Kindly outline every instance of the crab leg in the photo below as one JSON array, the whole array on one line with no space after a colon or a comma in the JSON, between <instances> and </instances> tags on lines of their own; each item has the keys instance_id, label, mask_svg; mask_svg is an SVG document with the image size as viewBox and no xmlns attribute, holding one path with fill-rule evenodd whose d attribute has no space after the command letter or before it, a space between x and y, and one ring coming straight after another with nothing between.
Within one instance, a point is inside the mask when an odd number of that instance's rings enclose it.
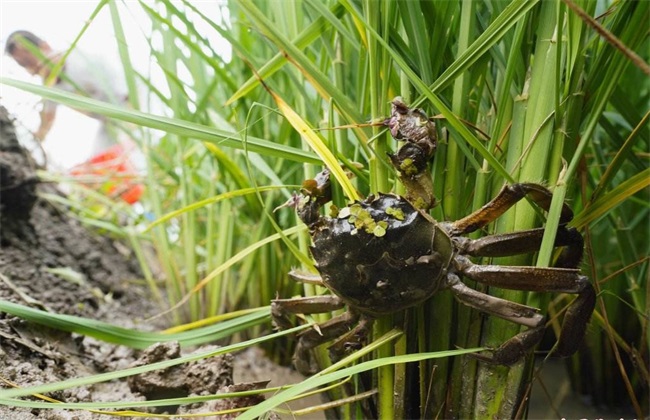
<instances>
[{"instance_id":1,"label":"crab leg","mask_svg":"<svg viewBox=\"0 0 650 420\"><path fill-rule=\"evenodd\" d=\"M537 184L527 183L517 183L519 184L505 185L496 197L481 208L468 216L451 223L447 225L452 235L460 235L472 232L483 227L497 218L523 198L527 196L543 209L547 211L549 210L552 198L552 193L547 189ZM573 213L571 209L564 203L560 220L561 224L566 223L572 219Z\"/></svg>"},{"instance_id":2,"label":"crab leg","mask_svg":"<svg viewBox=\"0 0 650 420\"><path fill-rule=\"evenodd\" d=\"M355 327L347 333L335 341L329 348L329 354L332 362L338 362L349 350L358 350L365 341L368 335L371 330L374 319L365 315L361 315L359 321Z\"/></svg>"},{"instance_id":3,"label":"crab leg","mask_svg":"<svg viewBox=\"0 0 650 420\"><path fill-rule=\"evenodd\" d=\"M544 318L535 308L512 302L482 293L468 287L462 283L457 275L450 273L448 277L447 287L449 287L457 300L466 305L517 324L531 328L516 335L494 350L491 357L475 354L473 356L487 362L506 365L511 365L525 356L530 348L534 347L544 336Z\"/></svg>"},{"instance_id":4,"label":"crab leg","mask_svg":"<svg viewBox=\"0 0 650 420\"><path fill-rule=\"evenodd\" d=\"M434 207L436 202L434 194L434 189L429 166L429 158L421 147L416 144L411 143L407 143L398 150L396 154L388 154L392 164L398 172L400 180L405 187L407 194L407 198L415 204L419 208L427 210Z\"/></svg>"},{"instance_id":5,"label":"crab leg","mask_svg":"<svg viewBox=\"0 0 650 420\"><path fill-rule=\"evenodd\" d=\"M289 329L295 325L289 319L289 314L312 314L329 312L343 308L344 304L341 299L336 296L330 295L306 297L287 299L274 299L271 303L271 314L273 322L279 329Z\"/></svg>"},{"instance_id":6,"label":"crab leg","mask_svg":"<svg viewBox=\"0 0 650 420\"><path fill-rule=\"evenodd\" d=\"M312 358L311 351L314 348L326 342L345 334L359 319L358 315L350 311L347 311L325 322L318 324L318 327L310 329L298 334L298 341L293 358L294 367L304 375L310 375L315 373L318 369L318 367Z\"/></svg>"},{"instance_id":7,"label":"crab leg","mask_svg":"<svg viewBox=\"0 0 650 420\"><path fill-rule=\"evenodd\" d=\"M581 275L578 269L556 268L545 268L521 266L474 265L468 258L458 255L455 259L456 269L465 276L471 279L488 285L507 289L543 292L560 292L578 294L577 298L572 302L565 315L559 339L553 354L563 357L573 354L579 346L585 334L587 324L595 306L596 296L594 288L586 277Z\"/></svg>"},{"instance_id":8,"label":"crab leg","mask_svg":"<svg viewBox=\"0 0 650 420\"><path fill-rule=\"evenodd\" d=\"M362 322L355 328L350 330L359 319L359 314L348 311L298 334L298 341L293 358L293 362L298 371L306 375L314 374L318 369L313 361L310 350L322 344L344 334L333 346L333 353L340 356L348 346L356 344L352 340L364 338L364 331L367 335L367 322ZM321 296L287 299L274 299L271 304L271 313L274 324L279 328L285 329L294 326L289 318L289 314L306 314L325 313L341 308L345 305L339 297L329 296Z\"/></svg>"},{"instance_id":9,"label":"crab leg","mask_svg":"<svg viewBox=\"0 0 650 420\"><path fill-rule=\"evenodd\" d=\"M296 270L290 270L289 275L293 280L301 283L312 284L317 285L322 287L326 287L324 284L322 279L320 275Z\"/></svg>"},{"instance_id":10,"label":"crab leg","mask_svg":"<svg viewBox=\"0 0 650 420\"><path fill-rule=\"evenodd\" d=\"M498 257L535 252L539 251L544 233L544 228L538 228L519 232L491 235L475 240L459 237L454 239L462 254L473 256L492 257ZM554 247L566 246L557 262L555 267L572 268L577 268L582 258L584 243L582 236L574 229L560 226L557 232Z\"/></svg>"},{"instance_id":11,"label":"crab leg","mask_svg":"<svg viewBox=\"0 0 650 420\"><path fill-rule=\"evenodd\" d=\"M473 308L489 314L494 315L512 322L532 328L536 327L543 323L544 317L540 314L538 309L499 298L477 291L467 286L454 274L449 274L447 284L458 301Z\"/></svg>"}]
</instances>

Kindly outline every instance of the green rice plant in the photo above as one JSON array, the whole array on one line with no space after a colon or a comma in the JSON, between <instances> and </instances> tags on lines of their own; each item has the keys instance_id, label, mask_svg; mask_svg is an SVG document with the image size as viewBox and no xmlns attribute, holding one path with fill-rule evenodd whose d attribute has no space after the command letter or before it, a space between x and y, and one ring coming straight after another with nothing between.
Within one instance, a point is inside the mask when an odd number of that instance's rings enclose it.
<instances>
[{"instance_id":1,"label":"green rice plant","mask_svg":"<svg viewBox=\"0 0 650 420\"><path fill-rule=\"evenodd\" d=\"M610 40L595 37L591 27L564 5L550 2L535 6L533 2L491 3L492 9L483 4L467 3L460 7L447 3L384 3L380 14L375 4L343 4L355 21L368 58L356 75L363 75L358 102L366 107L371 120L378 118L377 100L387 99L392 91L411 98L416 91L445 116L451 126L452 140L441 146L436 157L435 180L442 197L441 217L457 218L488 200L505 180L541 182L557 187L557 196L547 224L557 226L559 204L566 197L587 143L620 75L592 92L603 100L596 105L581 100L584 84L593 76L585 71L585 63L592 48L597 51ZM440 413L450 386L454 393L446 413L460 413L460 417L487 416L511 417L521 413L523 395L521 385L531 373L530 365L499 368L471 363L450 367L443 362L436 365L437 378L449 377L449 386L445 380L432 381L434 386L420 392L420 401L434 401L421 415ZM478 342L482 330L484 344L497 345L517 332L519 328L491 318L483 323L463 308L456 308L449 296L438 296L421 311L417 331L430 331L436 338L419 348L435 349L449 348L455 336L468 334L456 343ZM277 26L265 21L250 2L241 2L253 22L309 80L315 80L337 104L339 91L328 86L323 75L314 74L302 51L296 51L278 32ZM375 153L369 157L369 191L384 190L390 177L377 162L388 146L376 129L373 135ZM537 216L525 202L500 221L495 232L505 232L533 227ZM378 384L384 392L380 392L380 412L387 417L394 415L390 372L379 371ZM492 292L515 301L544 306L547 298L519 292ZM455 114L483 128L490 136L487 148L455 118ZM438 79L430 73L445 52L447 42L456 57ZM551 261L552 235L547 236L537 265L548 265ZM435 49L420 34L436 33L441 27L451 28L446 39L435 39ZM625 7L612 7L612 23L621 18L633 12ZM498 261L504 264L531 264L531 259L519 257ZM625 50L638 48L642 38L624 40ZM627 198L648 186L641 182L625 192ZM447 320L456 317L461 321L459 330L451 332ZM449 105L435 95L449 91ZM600 79L598 72L612 69L600 65L593 78ZM376 329L377 334L392 321L385 320ZM356 61L354 57L344 62L352 70ZM421 377L420 384L423 389L430 382ZM600 54L614 54L613 50L605 49ZM581 138L577 146L565 145ZM570 162L567 170L562 164L563 159ZM644 16L648 11L640 10L635 15ZM453 88L444 86L454 80ZM427 372L423 363L420 372ZM393 71L400 76L392 79Z\"/></svg>"},{"instance_id":2,"label":"green rice plant","mask_svg":"<svg viewBox=\"0 0 650 420\"><path fill-rule=\"evenodd\" d=\"M362 127L361 123L382 121L389 113L389 100L398 95L436 118L440 139L431 174L439 204L431 213L438 220L456 220L489 201L506 182L533 182L547 185L555 195L547 216L524 200L477 236L548 226L539 254L479 261L485 264L552 266L554 260L553 243L563 201L568 201L576 216L571 224L586 236L584 270L598 290L598 302L583 349L567 363L575 390L591 395L595 404L623 402L640 416L647 411L648 357L648 142L648 75L647 2L540 1L282 1L233 0L222 7L222 23L201 13L191 2L139 2L151 20L152 63L164 74L165 85L155 85L132 68L126 43L120 45L129 86L144 85L150 98L163 102L166 116L136 108L147 99L142 96L127 110L73 95L5 79L1 81L78 108L89 110L136 126L134 134L148 159L148 195L143 204L156 220L131 237L135 243L152 242L164 273L164 290L175 322L195 320L241 309L267 305L272 298L327 293L312 285L296 285L285 275L293 265L313 272L308 252L309 236L290 209L273 210L325 165L338 174L333 203L343 207L348 199L373 193L402 190L385 156L397 146L383 127ZM377 321L369 347L374 352L353 353L354 367L330 366L324 347L315 351L324 371L244 414L252 418L311 388L352 375L351 383L331 391L332 398L343 401L355 394L376 398L377 415L383 418L437 417L500 418L525 417L529 384L538 376L532 356L511 367L487 365L469 357L449 357L453 348L472 349L497 346L521 330L516 325L477 313L456 303L450 293L442 291L422 305ZM468 282L469 286L509 300L541 308L556 335L565 307L575 297L490 289ZM338 408L340 416L352 419L368 413L368 404L356 399ZM276 360L289 361L291 350L283 336L265 347ZM225 59L210 40L219 35L231 46L233 59ZM120 40L120 6L108 1ZM269 324L244 334L256 336L269 330ZM340 165L357 175L347 182ZM328 320L328 315L313 315L314 321ZM543 344L540 353L547 353L552 345ZM148 128L163 131L156 138Z\"/></svg>"}]
</instances>

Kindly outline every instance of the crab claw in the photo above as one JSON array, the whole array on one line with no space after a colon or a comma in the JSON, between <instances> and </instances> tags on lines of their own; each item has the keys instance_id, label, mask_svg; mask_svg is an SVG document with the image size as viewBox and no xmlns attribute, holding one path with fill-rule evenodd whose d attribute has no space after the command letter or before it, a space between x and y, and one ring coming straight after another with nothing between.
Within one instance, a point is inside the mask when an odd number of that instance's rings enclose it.
<instances>
[{"instance_id":1,"label":"crab claw","mask_svg":"<svg viewBox=\"0 0 650 420\"><path fill-rule=\"evenodd\" d=\"M398 172L398 176L405 187L407 192L405 196L418 208L424 210L428 210L432 208L436 205L433 183L429 169L429 160L426 152L417 143L406 143L394 154L388 154L389 159Z\"/></svg>"},{"instance_id":2,"label":"crab claw","mask_svg":"<svg viewBox=\"0 0 650 420\"><path fill-rule=\"evenodd\" d=\"M409 108L403 101L401 97L395 97L391 103L391 117L384 121L384 125L388 126L393 137L397 140L415 144L419 146L425 153L428 159L432 158L437 146L437 134L435 124L427 116L422 109L416 108Z\"/></svg>"},{"instance_id":3,"label":"crab claw","mask_svg":"<svg viewBox=\"0 0 650 420\"><path fill-rule=\"evenodd\" d=\"M319 208L326 203L331 200L330 173L329 169L325 169L317 174L315 178L306 180L302 183L300 194L294 192L290 198L284 203L273 210L274 212L283 208L290 207L297 211L299 216L305 223L309 225L317 221Z\"/></svg>"},{"instance_id":4,"label":"crab claw","mask_svg":"<svg viewBox=\"0 0 650 420\"><path fill-rule=\"evenodd\" d=\"M325 204L331 200L330 170L325 169L317 174L315 178L304 181L302 185L301 194L295 207L299 217L304 223L311 227L320 220L320 208Z\"/></svg>"},{"instance_id":5,"label":"crab claw","mask_svg":"<svg viewBox=\"0 0 650 420\"><path fill-rule=\"evenodd\" d=\"M315 198L320 199L327 199L326 203L331 197L330 171L327 168L317 174L314 179L305 180L302 185L301 192L305 195Z\"/></svg>"},{"instance_id":6,"label":"crab claw","mask_svg":"<svg viewBox=\"0 0 650 420\"><path fill-rule=\"evenodd\" d=\"M289 207L294 209L294 210L298 208L301 199L300 195L294 192L288 200L284 203L280 205L273 209L274 213L280 209Z\"/></svg>"}]
</instances>

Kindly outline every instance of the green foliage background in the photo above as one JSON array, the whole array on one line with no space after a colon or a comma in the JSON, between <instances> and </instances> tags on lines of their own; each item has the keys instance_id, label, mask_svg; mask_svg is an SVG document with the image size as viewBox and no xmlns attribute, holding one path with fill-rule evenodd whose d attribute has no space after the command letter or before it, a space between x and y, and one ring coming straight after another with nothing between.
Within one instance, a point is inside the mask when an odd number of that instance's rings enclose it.
<instances>
[{"instance_id":1,"label":"green foliage background","mask_svg":"<svg viewBox=\"0 0 650 420\"><path fill-rule=\"evenodd\" d=\"M321 168L326 154L356 173L353 184L360 194L401 190L385 157L396 145L384 128L357 125L387 117L390 100L397 95L439 117L440 141L432 173L440 205L431 212L438 220L455 220L482 206L507 182L540 182L554 191L553 205L545 223L549 228L539 255L498 259L497 264L547 266L552 263L554 232L562 201L567 200L577 215L571 224L583 233L587 242L583 268L600 295L583 350L568 362L575 389L601 404L615 405L622 402L641 416L648 408L648 212L650 171L648 167L648 2L540 1L261 1L241 0L215 4L215 10L229 18L219 25L188 2L159 1L133 3L100 1L96 13L112 13L133 109L118 108L78 96L6 79L1 81L69 105L112 117L138 142L148 159L146 211L157 219L152 225L121 203L104 203L104 213L81 213L83 220L128 239L141 259L154 295L175 324L195 321L250 308L265 308L276 294L283 297L325 293L314 286L294 284L285 274L293 267L311 270L306 231L289 209L272 211ZM467 357L445 358L447 349L497 346L519 331L519 327L458 306L448 292L442 292L421 306L377 323L371 347L377 352L350 358L378 363L345 368L354 386L331 391L333 398L378 387L377 410L382 418L422 417L507 418L525 415L525 397L533 370L532 359L511 368L487 366ZM132 69L128 41L122 36L121 17L131 7L141 7L151 18L151 62L165 74L165 86L153 85L148 77ZM553 296L489 289L490 294L542 308L557 334L562 312L574 296ZM480 235L540 227L543 221L528 203L522 202ZM249 419L324 381L342 377L332 368L243 415ZM287 362L292 354L287 337L267 341L266 348L276 360ZM151 273L141 251L145 244L152 244L163 272L163 284ZM233 340L270 334L270 322L243 325ZM305 124L315 128L351 127L301 136L295 128ZM361 413L361 402L342 405L340 415L353 418ZM138 110L153 100L164 103L165 116ZM233 58L228 60L214 41L219 36L229 44ZM336 189L334 202L345 205L345 190ZM318 350L324 369L328 364L324 349ZM126 214L130 223L126 228L116 221ZM259 86L261 77L276 96ZM199 33L198 22L211 30Z\"/></svg>"}]
</instances>

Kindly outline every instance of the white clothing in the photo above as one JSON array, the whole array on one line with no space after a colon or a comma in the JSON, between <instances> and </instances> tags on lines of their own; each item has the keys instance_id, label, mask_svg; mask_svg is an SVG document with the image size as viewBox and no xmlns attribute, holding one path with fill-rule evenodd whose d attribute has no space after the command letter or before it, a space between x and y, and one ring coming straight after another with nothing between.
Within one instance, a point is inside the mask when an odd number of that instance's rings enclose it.
<instances>
[{"instance_id":1,"label":"white clothing","mask_svg":"<svg viewBox=\"0 0 650 420\"><path fill-rule=\"evenodd\" d=\"M99 56L92 56L74 49L66 58L63 68L54 87L73 93L117 105L124 105L128 103L128 91L124 80L115 67ZM103 116L78 110L86 115L100 121L99 129L94 139L90 138L86 141L92 142L85 158L91 157L116 144L116 140L106 125L106 121ZM59 104L45 99L43 103L43 110L47 112L56 108Z\"/></svg>"},{"instance_id":2,"label":"white clothing","mask_svg":"<svg viewBox=\"0 0 650 420\"><path fill-rule=\"evenodd\" d=\"M122 77L118 75L116 69L110 65L101 57L88 55L74 49L65 60L64 66L55 85L59 89L118 105L128 103L128 91ZM51 101L44 101L44 107L56 107L57 104ZM100 115L90 114L92 118L102 119Z\"/></svg>"}]
</instances>

